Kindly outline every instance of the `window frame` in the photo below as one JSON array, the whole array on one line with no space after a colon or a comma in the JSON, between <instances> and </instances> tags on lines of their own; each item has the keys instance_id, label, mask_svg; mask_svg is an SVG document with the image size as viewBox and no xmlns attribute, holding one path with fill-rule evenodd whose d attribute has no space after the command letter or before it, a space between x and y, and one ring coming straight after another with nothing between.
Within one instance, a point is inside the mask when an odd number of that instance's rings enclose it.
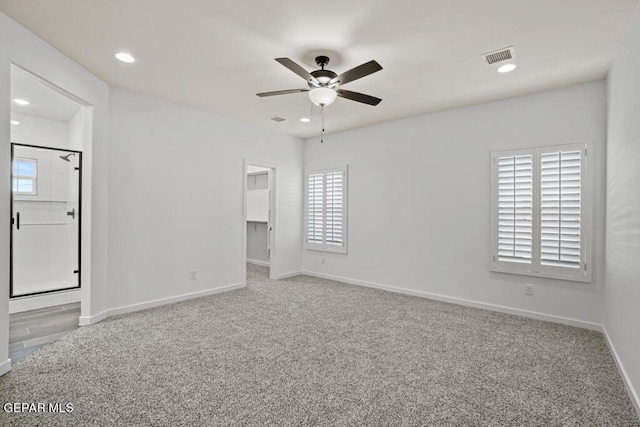
<instances>
[{"instance_id":1,"label":"window frame","mask_svg":"<svg viewBox=\"0 0 640 427\"><path fill-rule=\"evenodd\" d=\"M588 142L578 142L529 148L491 151L491 224L490 229L491 235L490 270L496 272L582 282L592 282L592 263L591 254L593 230L592 225L592 202L593 186L589 164L588 147ZM542 210L541 199L542 192L541 177L541 158L543 154L554 153L561 151L581 151L580 188L580 267L576 268L545 265L541 263L541 214ZM502 157L533 154L533 174L532 251L531 263L521 263L505 261L500 261L498 257L498 159Z\"/></svg>"},{"instance_id":2,"label":"window frame","mask_svg":"<svg viewBox=\"0 0 640 427\"><path fill-rule=\"evenodd\" d=\"M305 172L304 188L304 247L308 250L345 254L347 253L348 231L348 165L341 167L309 170ZM327 220L326 197L326 178L328 173L333 173L338 172L343 173L342 198L343 203L342 210L342 245L328 244L326 241L326 224ZM323 174L323 208L322 231L323 240L322 243L310 242L308 238L309 225L309 177L316 174Z\"/></svg>"},{"instance_id":3,"label":"window frame","mask_svg":"<svg viewBox=\"0 0 640 427\"><path fill-rule=\"evenodd\" d=\"M38 173L38 159L19 157L14 157L12 162L11 173L11 190L12 194L16 195L27 196L37 196L38 192L38 179L37 181ZM33 175L22 175L13 173L14 169L14 163L19 162L29 163L33 164ZM16 189L14 192L14 184L21 180L26 181L31 181L33 190L32 192L17 191L18 186L16 184Z\"/></svg>"}]
</instances>

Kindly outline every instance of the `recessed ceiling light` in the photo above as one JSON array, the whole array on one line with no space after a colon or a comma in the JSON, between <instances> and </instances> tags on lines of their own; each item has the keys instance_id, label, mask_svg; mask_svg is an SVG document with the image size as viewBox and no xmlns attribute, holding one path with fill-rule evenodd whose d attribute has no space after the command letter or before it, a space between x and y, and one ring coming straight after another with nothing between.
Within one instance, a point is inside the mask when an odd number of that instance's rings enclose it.
<instances>
[{"instance_id":1,"label":"recessed ceiling light","mask_svg":"<svg viewBox=\"0 0 640 427\"><path fill-rule=\"evenodd\" d=\"M16 125L14 126L20 125L20 121L14 120L12 120L10 121L11 125Z\"/></svg>"},{"instance_id":2,"label":"recessed ceiling light","mask_svg":"<svg viewBox=\"0 0 640 427\"><path fill-rule=\"evenodd\" d=\"M301 117L303 118L300 118L300 122L305 123L309 123L311 121L310 118L305 117Z\"/></svg>"},{"instance_id":3,"label":"recessed ceiling light","mask_svg":"<svg viewBox=\"0 0 640 427\"><path fill-rule=\"evenodd\" d=\"M135 62L135 58L130 54L125 52L120 52L115 54L115 57L119 60L126 63L131 63Z\"/></svg>"},{"instance_id":4,"label":"recessed ceiling light","mask_svg":"<svg viewBox=\"0 0 640 427\"><path fill-rule=\"evenodd\" d=\"M30 103L29 101L22 99L14 99L13 101L17 104L23 106L29 105Z\"/></svg>"},{"instance_id":5,"label":"recessed ceiling light","mask_svg":"<svg viewBox=\"0 0 640 427\"><path fill-rule=\"evenodd\" d=\"M497 71L501 73L506 73L512 71L516 68L516 65L514 64L505 64L498 68Z\"/></svg>"}]
</instances>

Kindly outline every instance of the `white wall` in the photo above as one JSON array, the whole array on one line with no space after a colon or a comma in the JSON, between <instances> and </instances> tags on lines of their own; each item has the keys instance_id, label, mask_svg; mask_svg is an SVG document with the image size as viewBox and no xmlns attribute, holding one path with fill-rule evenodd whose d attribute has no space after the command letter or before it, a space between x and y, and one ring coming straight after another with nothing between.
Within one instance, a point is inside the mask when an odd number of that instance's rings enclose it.
<instances>
[{"instance_id":1,"label":"white wall","mask_svg":"<svg viewBox=\"0 0 640 427\"><path fill-rule=\"evenodd\" d=\"M110 155L109 218L110 242L109 263L110 293L109 306L114 310L154 300L169 299L182 295L216 289L244 283L243 232L243 211L244 159L276 165L277 214L275 239L278 255L271 267L280 275L301 270L301 246L302 142L298 139L255 128L212 114L120 89L112 89L110 95ZM189 280L189 270L198 270L198 280Z\"/></svg>"},{"instance_id":2,"label":"white wall","mask_svg":"<svg viewBox=\"0 0 640 427\"><path fill-rule=\"evenodd\" d=\"M604 293L604 325L611 344L625 373L627 383L633 391L636 408L640 411L640 225L640 7L637 7L608 78L608 125L606 226L607 230L606 251L606 269Z\"/></svg>"},{"instance_id":3,"label":"white wall","mask_svg":"<svg viewBox=\"0 0 640 427\"><path fill-rule=\"evenodd\" d=\"M0 103L0 160L0 192L0 241L6 243L0 246L0 375L10 368L8 357L9 232L10 158L10 110L9 106L10 92L10 66L12 62L79 97L92 106L92 113L90 131L92 142L84 147L84 185L83 198L85 218L83 225L83 247L91 248L91 256L83 256L83 295L82 314L90 317L91 311L103 309L107 293L107 221L106 217L107 207L107 142L106 138L108 90L107 85L52 47L0 12L0 99L5 101Z\"/></svg>"},{"instance_id":4,"label":"white wall","mask_svg":"<svg viewBox=\"0 0 640 427\"><path fill-rule=\"evenodd\" d=\"M80 108L76 114L67 122L67 145L64 147L71 150L82 151L85 141L85 137L87 112L85 108Z\"/></svg>"},{"instance_id":5,"label":"white wall","mask_svg":"<svg viewBox=\"0 0 640 427\"><path fill-rule=\"evenodd\" d=\"M348 253L344 255L304 250L304 269L309 272L354 282L400 288L415 294L438 295L533 312L594 328L601 323L601 295L603 278L605 126L605 82L599 81L505 100L435 113L325 136L324 145L316 138L305 141L305 168L309 170L349 165ZM579 283L490 272L490 154L492 150L557 144L574 141L585 137L590 143L590 166L597 184L595 189L594 278L592 283ZM534 283L535 297L524 296L525 283ZM329 114L326 124L328 130L331 125Z\"/></svg>"},{"instance_id":6,"label":"white wall","mask_svg":"<svg viewBox=\"0 0 640 427\"><path fill-rule=\"evenodd\" d=\"M67 133L68 127L67 123L59 121L13 113L11 118L20 121L20 125L11 125L11 142L16 143L57 148L68 148L69 143Z\"/></svg>"},{"instance_id":7,"label":"white wall","mask_svg":"<svg viewBox=\"0 0 640 427\"><path fill-rule=\"evenodd\" d=\"M268 237L268 222L256 222L248 221L246 233L247 239L247 253L246 257L248 262L252 262L256 264L265 266L269 264Z\"/></svg>"}]
</instances>

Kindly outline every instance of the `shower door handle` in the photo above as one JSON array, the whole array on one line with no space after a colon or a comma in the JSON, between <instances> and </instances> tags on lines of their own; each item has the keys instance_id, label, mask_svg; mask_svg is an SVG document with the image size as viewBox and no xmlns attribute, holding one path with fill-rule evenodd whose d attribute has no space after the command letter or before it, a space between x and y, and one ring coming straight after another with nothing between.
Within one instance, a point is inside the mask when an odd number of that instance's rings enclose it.
<instances>
[{"instance_id":1,"label":"shower door handle","mask_svg":"<svg viewBox=\"0 0 640 427\"><path fill-rule=\"evenodd\" d=\"M16 214L16 229L19 230L20 228L20 214L18 211Z\"/></svg>"},{"instance_id":2,"label":"shower door handle","mask_svg":"<svg viewBox=\"0 0 640 427\"><path fill-rule=\"evenodd\" d=\"M66 212L67 216L71 216L73 220L74 218L75 220L75 208L71 209L73 210Z\"/></svg>"}]
</instances>

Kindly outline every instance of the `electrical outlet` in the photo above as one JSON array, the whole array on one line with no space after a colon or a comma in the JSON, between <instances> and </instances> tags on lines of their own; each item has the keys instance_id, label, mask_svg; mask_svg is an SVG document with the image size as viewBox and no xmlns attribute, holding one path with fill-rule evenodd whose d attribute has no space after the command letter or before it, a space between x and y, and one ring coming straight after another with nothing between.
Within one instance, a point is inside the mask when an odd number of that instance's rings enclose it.
<instances>
[{"instance_id":1,"label":"electrical outlet","mask_svg":"<svg viewBox=\"0 0 640 427\"><path fill-rule=\"evenodd\" d=\"M525 287L525 295L528 296L533 296L534 294L534 288L532 284L526 284Z\"/></svg>"},{"instance_id":2,"label":"electrical outlet","mask_svg":"<svg viewBox=\"0 0 640 427\"><path fill-rule=\"evenodd\" d=\"M325 263L325 258L323 257L321 257L320 262L323 266Z\"/></svg>"},{"instance_id":3,"label":"electrical outlet","mask_svg":"<svg viewBox=\"0 0 640 427\"><path fill-rule=\"evenodd\" d=\"M190 273L190 280L196 280L197 278L197 271L195 270L191 270Z\"/></svg>"}]
</instances>

